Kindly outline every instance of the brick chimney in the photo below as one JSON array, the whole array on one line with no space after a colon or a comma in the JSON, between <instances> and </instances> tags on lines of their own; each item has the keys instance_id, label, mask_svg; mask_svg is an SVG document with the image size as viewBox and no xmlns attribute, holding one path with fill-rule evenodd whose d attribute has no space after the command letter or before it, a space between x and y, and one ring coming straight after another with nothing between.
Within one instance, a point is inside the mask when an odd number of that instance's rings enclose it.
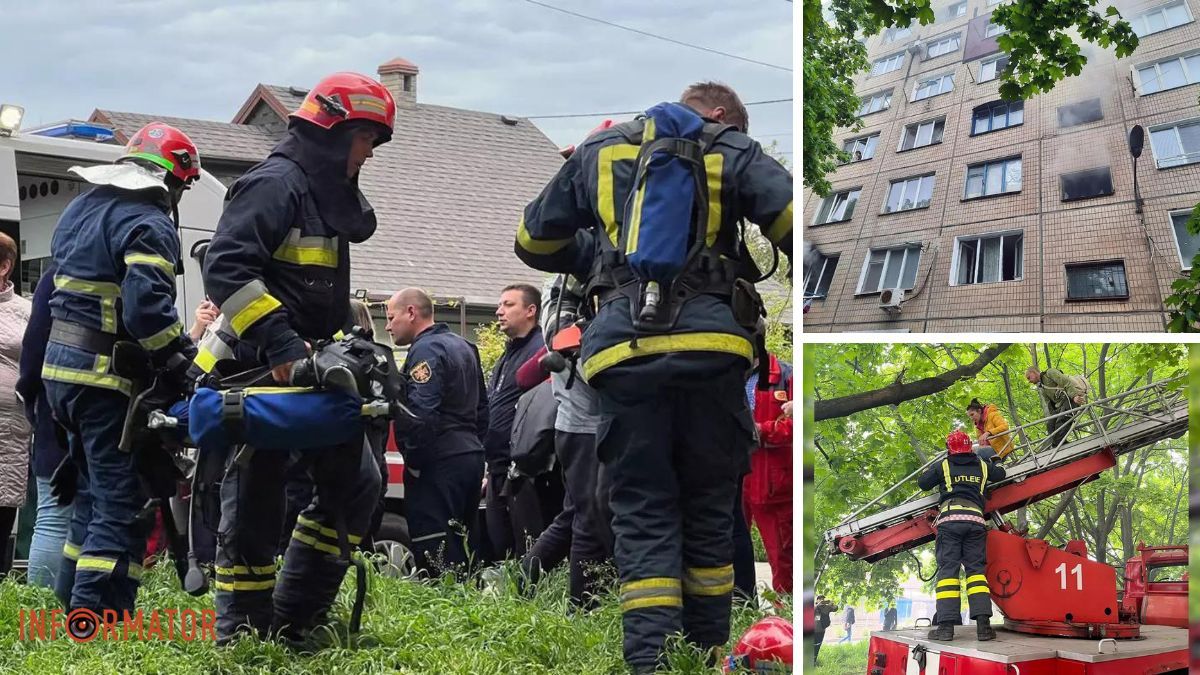
<instances>
[{"instance_id":1,"label":"brick chimney","mask_svg":"<svg viewBox=\"0 0 1200 675\"><path fill-rule=\"evenodd\" d=\"M417 99L416 88L419 69L415 64L401 58L395 58L379 66L377 70L381 83L391 92L399 108L415 108Z\"/></svg>"}]
</instances>

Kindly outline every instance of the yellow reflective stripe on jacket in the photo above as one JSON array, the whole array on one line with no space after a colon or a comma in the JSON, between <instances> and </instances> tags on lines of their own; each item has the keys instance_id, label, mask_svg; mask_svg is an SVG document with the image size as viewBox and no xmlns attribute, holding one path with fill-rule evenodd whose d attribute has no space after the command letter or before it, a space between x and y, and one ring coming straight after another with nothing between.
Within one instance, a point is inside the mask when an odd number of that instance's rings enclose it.
<instances>
[{"instance_id":1,"label":"yellow reflective stripe on jacket","mask_svg":"<svg viewBox=\"0 0 1200 675\"><path fill-rule=\"evenodd\" d=\"M65 541L62 552L63 556L71 560L77 560L81 554L82 550L80 545L75 545L68 541Z\"/></svg>"},{"instance_id":2,"label":"yellow reflective stripe on jacket","mask_svg":"<svg viewBox=\"0 0 1200 675\"><path fill-rule=\"evenodd\" d=\"M652 607L682 607L681 583L680 579L665 577L643 579L624 583L620 585L621 608L623 612Z\"/></svg>"},{"instance_id":3,"label":"yellow reflective stripe on jacket","mask_svg":"<svg viewBox=\"0 0 1200 675\"><path fill-rule=\"evenodd\" d=\"M703 332L648 336L637 338L638 349L633 349L627 341L604 349L591 356L583 365L585 380L612 366L633 358L675 352L697 351L730 353L752 360L753 354L753 347L750 341L740 336L725 333Z\"/></svg>"},{"instance_id":4,"label":"yellow reflective stripe on jacket","mask_svg":"<svg viewBox=\"0 0 1200 675\"><path fill-rule=\"evenodd\" d=\"M987 483L988 477L988 470L987 465L989 461L981 459L980 463L982 475L981 481L979 489L982 497Z\"/></svg>"},{"instance_id":5,"label":"yellow reflective stripe on jacket","mask_svg":"<svg viewBox=\"0 0 1200 675\"><path fill-rule=\"evenodd\" d=\"M193 362L203 373L211 373L218 360L214 354L205 347L199 347Z\"/></svg>"},{"instance_id":6,"label":"yellow reflective stripe on jacket","mask_svg":"<svg viewBox=\"0 0 1200 675\"><path fill-rule=\"evenodd\" d=\"M223 312L230 317L229 324L237 337L241 337L247 329L264 316L282 306L281 302L269 294L265 285L262 281L256 279L249 282L232 294L222 305Z\"/></svg>"},{"instance_id":7,"label":"yellow reflective stripe on jacket","mask_svg":"<svg viewBox=\"0 0 1200 675\"><path fill-rule=\"evenodd\" d=\"M573 241L573 238L558 239L552 240L541 240L533 238L529 233L526 227L523 216L519 223L517 233L517 243L524 250L537 255L547 255L555 253L563 249Z\"/></svg>"},{"instance_id":8,"label":"yellow reflective stripe on jacket","mask_svg":"<svg viewBox=\"0 0 1200 675\"><path fill-rule=\"evenodd\" d=\"M60 274L55 274L54 281L56 288L77 293L96 296L100 307L101 323L101 332L113 334L117 333L116 301L121 295L120 287L117 283L86 280Z\"/></svg>"},{"instance_id":9,"label":"yellow reflective stripe on jacket","mask_svg":"<svg viewBox=\"0 0 1200 675\"><path fill-rule=\"evenodd\" d=\"M337 531L331 528L326 527L317 522L303 516L298 516L297 523L317 532L336 541L338 537ZM362 541L362 537L347 533L347 539L350 544L357 544Z\"/></svg>"},{"instance_id":10,"label":"yellow reflective stripe on jacket","mask_svg":"<svg viewBox=\"0 0 1200 675\"><path fill-rule=\"evenodd\" d=\"M105 572L112 573L115 569L117 563L117 559L94 556L81 555L76 563L76 571L86 571ZM141 580L143 569L141 565L130 563L127 567L126 577L136 580Z\"/></svg>"},{"instance_id":11,"label":"yellow reflective stripe on jacket","mask_svg":"<svg viewBox=\"0 0 1200 675\"><path fill-rule=\"evenodd\" d=\"M277 581L273 578L268 580L248 581L237 580L231 581L216 580L214 583L215 588L220 591L247 591L266 590L274 588Z\"/></svg>"},{"instance_id":12,"label":"yellow reflective stripe on jacket","mask_svg":"<svg viewBox=\"0 0 1200 675\"><path fill-rule=\"evenodd\" d=\"M238 565L231 567L214 566L216 574L235 575L239 574L244 575L249 575L253 574L260 575L274 575L278 569L275 565L263 566L243 566Z\"/></svg>"},{"instance_id":13,"label":"yellow reflective stripe on jacket","mask_svg":"<svg viewBox=\"0 0 1200 675\"><path fill-rule=\"evenodd\" d=\"M641 214L644 202L646 191L646 185L643 183L635 190L633 208L627 224L627 230L625 252L626 256L633 255L637 250L637 242L640 234Z\"/></svg>"},{"instance_id":14,"label":"yellow reflective stripe on jacket","mask_svg":"<svg viewBox=\"0 0 1200 675\"><path fill-rule=\"evenodd\" d=\"M129 396L133 385L130 380L113 375L52 365L48 363L43 365L42 376L45 379L73 384L77 384L114 390Z\"/></svg>"},{"instance_id":15,"label":"yellow reflective stripe on jacket","mask_svg":"<svg viewBox=\"0 0 1200 675\"><path fill-rule=\"evenodd\" d=\"M683 592L690 595L707 596L718 596L733 592L734 583L734 574L732 565L710 568L685 568L683 582Z\"/></svg>"},{"instance_id":16,"label":"yellow reflective stripe on jacket","mask_svg":"<svg viewBox=\"0 0 1200 675\"><path fill-rule=\"evenodd\" d=\"M603 147L598 151L597 192L597 207L600 218L611 242L614 246L618 244L619 232L617 221L617 208L615 202L615 181L613 164L617 161L636 159L639 151L639 146L626 143L618 143Z\"/></svg>"},{"instance_id":17,"label":"yellow reflective stripe on jacket","mask_svg":"<svg viewBox=\"0 0 1200 675\"><path fill-rule=\"evenodd\" d=\"M298 529L293 531L292 538L318 550L340 556L341 552L339 547L329 545L318 540L314 537L303 533Z\"/></svg>"},{"instance_id":18,"label":"yellow reflective stripe on jacket","mask_svg":"<svg viewBox=\"0 0 1200 675\"><path fill-rule=\"evenodd\" d=\"M777 244L791 234L793 222L793 203L790 201L783 211L777 216L775 220L766 230L764 234L772 243Z\"/></svg>"},{"instance_id":19,"label":"yellow reflective stripe on jacket","mask_svg":"<svg viewBox=\"0 0 1200 675\"><path fill-rule=\"evenodd\" d=\"M955 578L950 578L939 580L937 583L937 588L950 587L958 588L960 585L960 581L957 577Z\"/></svg>"},{"instance_id":20,"label":"yellow reflective stripe on jacket","mask_svg":"<svg viewBox=\"0 0 1200 675\"><path fill-rule=\"evenodd\" d=\"M334 268L338 267L338 237L329 238L320 236L301 236L300 228L291 228L285 240L275 251L272 257L275 259L300 265L313 265Z\"/></svg>"},{"instance_id":21,"label":"yellow reflective stripe on jacket","mask_svg":"<svg viewBox=\"0 0 1200 675\"><path fill-rule=\"evenodd\" d=\"M173 340L181 336L183 331L183 327L181 323L177 322L170 325L166 328L146 338L138 340L139 344L146 349L153 352L166 346Z\"/></svg>"},{"instance_id":22,"label":"yellow reflective stripe on jacket","mask_svg":"<svg viewBox=\"0 0 1200 675\"><path fill-rule=\"evenodd\" d=\"M941 591L936 593L936 599L944 599L951 598L956 599L961 597L961 594L959 590L955 589L956 590L945 591Z\"/></svg>"},{"instance_id":23,"label":"yellow reflective stripe on jacket","mask_svg":"<svg viewBox=\"0 0 1200 675\"><path fill-rule=\"evenodd\" d=\"M708 213L706 235L706 245L712 247L715 243L721 229L722 219L722 178L724 157L720 152L715 152L704 155L708 195Z\"/></svg>"},{"instance_id":24,"label":"yellow reflective stripe on jacket","mask_svg":"<svg viewBox=\"0 0 1200 675\"><path fill-rule=\"evenodd\" d=\"M953 488L948 458L942 461L942 467L944 478L946 491L951 492Z\"/></svg>"},{"instance_id":25,"label":"yellow reflective stripe on jacket","mask_svg":"<svg viewBox=\"0 0 1200 675\"><path fill-rule=\"evenodd\" d=\"M124 262L128 266L139 264L154 266L165 272L168 276L173 278L175 275L175 265L162 256L149 254L133 253L127 253L124 258Z\"/></svg>"},{"instance_id":26,"label":"yellow reflective stripe on jacket","mask_svg":"<svg viewBox=\"0 0 1200 675\"><path fill-rule=\"evenodd\" d=\"M949 511L962 510L969 511L982 514L982 510L977 507L967 505L959 504L948 504L944 509L944 511Z\"/></svg>"}]
</instances>

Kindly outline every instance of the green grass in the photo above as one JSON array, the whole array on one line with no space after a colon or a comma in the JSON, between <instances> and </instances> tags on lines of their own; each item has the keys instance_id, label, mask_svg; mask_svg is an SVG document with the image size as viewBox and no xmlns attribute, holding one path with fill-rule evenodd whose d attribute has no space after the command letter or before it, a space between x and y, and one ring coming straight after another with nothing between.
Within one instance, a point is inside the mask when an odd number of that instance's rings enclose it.
<instances>
[{"instance_id":1,"label":"green grass","mask_svg":"<svg viewBox=\"0 0 1200 675\"><path fill-rule=\"evenodd\" d=\"M18 609L55 608L59 606L51 590L28 587L9 578L0 585L0 672L143 673L227 673L304 672L324 675L396 672L418 674L472 674L549 673L592 674L623 673L620 612L615 594L610 592L598 610L583 615L569 612L566 573L560 569L547 576L531 599L517 594L515 565L505 565L501 582L485 591L444 580L427 584L371 574L362 634L377 642L376 646L350 646L343 635L335 637L336 645L311 656L300 656L278 644L247 639L225 649L203 642L106 642L77 644L63 637L56 641L18 641ZM213 608L212 594L195 599L181 591L169 565L160 564L148 571L138 598L139 609ZM676 641L668 656L672 673L706 673L700 653ZM763 613L743 605L734 607L731 645ZM334 614L348 618L354 574L350 573L341 590ZM794 611L789 598L782 614L791 620Z\"/></svg>"},{"instance_id":2,"label":"green grass","mask_svg":"<svg viewBox=\"0 0 1200 675\"><path fill-rule=\"evenodd\" d=\"M822 645L819 655L820 665L815 669L811 667L811 647L805 646L806 659L804 672L819 675L865 675L867 667L869 640L862 640L858 642L839 645L827 641ZM826 639L829 640L834 631L828 631Z\"/></svg>"}]
</instances>

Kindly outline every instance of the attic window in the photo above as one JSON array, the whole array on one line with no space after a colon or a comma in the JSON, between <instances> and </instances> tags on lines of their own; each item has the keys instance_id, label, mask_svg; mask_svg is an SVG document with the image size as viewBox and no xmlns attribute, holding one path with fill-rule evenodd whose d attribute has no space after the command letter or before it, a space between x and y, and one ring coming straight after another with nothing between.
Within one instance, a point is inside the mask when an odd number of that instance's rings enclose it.
<instances>
[{"instance_id":1,"label":"attic window","mask_svg":"<svg viewBox=\"0 0 1200 675\"><path fill-rule=\"evenodd\" d=\"M413 77L412 75L403 75L403 92L412 92Z\"/></svg>"},{"instance_id":2,"label":"attic window","mask_svg":"<svg viewBox=\"0 0 1200 675\"><path fill-rule=\"evenodd\" d=\"M1080 171L1064 174L1060 177L1062 197L1062 201L1072 201L1114 194L1114 190L1109 166L1099 168Z\"/></svg>"}]
</instances>

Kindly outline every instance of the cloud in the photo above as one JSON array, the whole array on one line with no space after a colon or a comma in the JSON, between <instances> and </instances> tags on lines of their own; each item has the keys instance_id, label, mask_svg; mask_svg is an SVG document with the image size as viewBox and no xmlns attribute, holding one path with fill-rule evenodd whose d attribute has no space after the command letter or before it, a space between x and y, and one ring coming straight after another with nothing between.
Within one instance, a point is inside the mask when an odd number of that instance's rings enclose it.
<instances>
[{"instance_id":1,"label":"cloud","mask_svg":"<svg viewBox=\"0 0 1200 675\"><path fill-rule=\"evenodd\" d=\"M461 0L451 3L374 0L277 0L251 3L226 0L207 2L125 0L97 5L79 0L60 0L53 3L18 3L6 8L0 32L0 96L27 107L27 125L87 116L95 108L222 120L230 119L257 83L309 86L329 72L351 69L373 75L378 64L398 55L419 65L418 98L422 102L509 114L526 115L641 109L676 96L691 81L716 78L734 86L746 101L791 97L793 74L682 47L514 0ZM790 67L793 51L791 4L782 0L732 4L701 0L613 0L603 3L549 0L549 4L700 45ZM752 131L776 134L792 131L791 105L751 107ZM537 121L550 138L563 146L576 141L603 118Z\"/></svg>"}]
</instances>

